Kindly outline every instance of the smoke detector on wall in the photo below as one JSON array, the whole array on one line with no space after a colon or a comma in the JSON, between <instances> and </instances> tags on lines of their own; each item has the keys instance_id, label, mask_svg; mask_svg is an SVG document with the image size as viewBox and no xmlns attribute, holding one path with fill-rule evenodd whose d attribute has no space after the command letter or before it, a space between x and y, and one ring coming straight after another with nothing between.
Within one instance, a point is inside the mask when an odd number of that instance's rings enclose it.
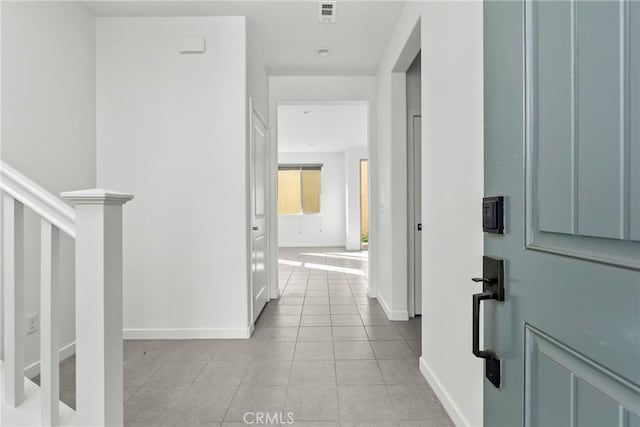
<instances>
[{"instance_id":1,"label":"smoke detector on wall","mask_svg":"<svg viewBox=\"0 0 640 427\"><path fill-rule=\"evenodd\" d=\"M336 0L319 0L319 22L324 23L331 23L335 22L336 14Z\"/></svg>"}]
</instances>

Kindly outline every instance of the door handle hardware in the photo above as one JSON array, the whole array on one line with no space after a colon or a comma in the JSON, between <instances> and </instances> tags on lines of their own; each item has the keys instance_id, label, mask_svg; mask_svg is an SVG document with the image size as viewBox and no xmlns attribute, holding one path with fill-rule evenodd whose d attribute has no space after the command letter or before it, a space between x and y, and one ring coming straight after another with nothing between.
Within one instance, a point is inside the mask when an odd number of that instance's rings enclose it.
<instances>
[{"instance_id":1,"label":"door handle hardware","mask_svg":"<svg viewBox=\"0 0 640 427\"><path fill-rule=\"evenodd\" d=\"M417 231L422 231L422 223L418 223L417 226Z\"/></svg>"},{"instance_id":2,"label":"door handle hardware","mask_svg":"<svg viewBox=\"0 0 640 427\"><path fill-rule=\"evenodd\" d=\"M253 226L252 229L254 231L258 231L259 229L259 227L257 226Z\"/></svg>"},{"instance_id":3,"label":"door handle hardware","mask_svg":"<svg viewBox=\"0 0 640 427\"><path fill-rule=\"evenodd\" d=\"M483 256L483 277L479 278L472 278L472 281L483 283L483 292L472 295L472 351L475 356L485 360L485 377L496 387L500 388L501 374L501 362L496 352L492 350L480 350L480 306L483 301L491 300L504 301L504 260L495 257Z\"/></svg>"},{"instance_id":4,"label":"door handle hardware","mask_svg":"<svg viewBox=\"0 0 640 427\"><path fill-rule=\"evenodd\" d=\"M489 284L495 283L495 279L488 279L483 277L481 278L472 278L471 280L474 282L481 282Z\"/></svg>"},{"instance_id":5,"label":"door handle hardware","mask_svg":"<svg viewBox=\"0 0 640 427\"><path fill-rule=\"evenodd\" d=\"M485 359L485 376L495 387L500 388L500 360L495 352L488 350L480 350L479 346L480 324L480 305L482 301L487 300L496 299L496 295L491 292L485 292L473 295L473 324L472 351L475 356L479 358Z\"/></svg>"}]
</instances>

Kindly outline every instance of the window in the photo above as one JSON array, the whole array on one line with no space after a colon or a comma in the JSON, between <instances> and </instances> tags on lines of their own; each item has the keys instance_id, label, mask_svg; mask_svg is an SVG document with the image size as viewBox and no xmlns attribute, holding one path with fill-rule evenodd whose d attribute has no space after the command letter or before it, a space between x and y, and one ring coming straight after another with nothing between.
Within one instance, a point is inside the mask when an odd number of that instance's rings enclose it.
<instances>
[{"instance_id":1,"label":"window","mask_svg":"<svg viewBox=\"0 0 640 427\"><path fill-rule=\"evenodd\" d=\"M316 214L320 212L321 169L322 165L279 165L278 172L278 211L279 215L289 215Z\"/></svg>"}]
</instances>

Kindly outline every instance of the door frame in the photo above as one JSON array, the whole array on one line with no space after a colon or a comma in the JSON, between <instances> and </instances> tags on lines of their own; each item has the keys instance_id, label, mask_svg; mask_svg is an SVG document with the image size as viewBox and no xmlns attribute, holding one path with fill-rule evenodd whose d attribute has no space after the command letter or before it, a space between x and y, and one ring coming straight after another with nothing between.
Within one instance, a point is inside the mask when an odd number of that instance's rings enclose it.
<instances>
[{"instance_id":1,"label":"door frame","mask_svg":"<svg viewBox=\"0 0 640 427\"><path fill-rule=\"evenodd\" d=\"M277 197L278 167L278 107L289 105L364 105L367 110L367 146L369 166L368 174L370 229L371 229L373 200L371 180L371 155L372 143L371 130L374 123L372 119L371 101L367 99L318 99L314 97L302 97L298 99L270 99L270 119L273 125L270 129L269 148L270 155L268 193L270 215L268 227L270 231L268 239L269 265L270 269L269 278L269 299L278 299L281 295L279 272L279 255ZM370 296L375 298L375 290L371 296L371 289L369 289ZM369 245L369 255L371 258L371 245ZM367 271L367 278L372 277ZM373 265L370 261L367 265Z\"/></svg>"},{"instance_id":2,"label":"door frame","mask_svg":"<svg viewBox=\"0 0 640 427\"><path fill-rule=\"evenodd\" d=\"M421 183L422 175L416 176L415 163L410 161L411 156L415 153L416 144L413 125L416 117L422 118L422 111L413 110L409 110L407 117L407 201L407 217L408 269L407 273L408 293L408 309L409 317L415 317L416 313L416 296L421 297L422 293L422 281L416 284L416 265L422 264L422 260L416 258L416 236L415 229L417 222L422 218L415 218L416 205L415 200L412 196L415 192L416 181Z\"/></svg>"},{"instance_id":3,"label":"door frame","mask_svg":"<svg viewBox=\"0 0 640 427\"><path fill-rule=\"evenodd\" d=\"M390 188L388 204L389 214L392 219L388 221L389 227L385 232L388 243L393 249L387 249L387 259L381 259L387 278L393 278L390 283L390 289L386 289L387 295L379 295L378 299L389 320L400 321L409 320L409 278L408 251L409 247L408 236L408 186L407 179L408 175L407 166L408 111L407 100L407 73L415 59L422 49L421 32L421 17L417 17L412 29L408 34L386 76L390 81L389 98L391 106L390 122L388 128L391 147L390 157L388 164L390 169L389 180Z\"/></svg>"},{"instance_id":4,"label":"door frame","mask_svg":"<svg viewBox=\"0 0 640 427\"><path fill-rule=\"evenodd\" d=\"M268 299L271 299L271 287L269 281L271 264L270 261L272 255L268 245L272 234L270 223L271 208L270 205L271 201L269 195L269 155L271 148L270 133L268 124L256 107L252 97L248 101L249 112L248 116L248 127L249 131L248 140L249 144L248 149L248 185L248 192L250 213L247 218L247 238L248 258L249 262L247 267L248 283L248 287L247 291L249 336L252 334L255 328L255 322L253 316L253 274L252 270L253 266L253 243L252 222L254 206L255 201L252 198L252 193L251 186L253 182L252 174L253 150L254 145L253 136L254 115L265 128L265 135L266 141L265 148L265 152L267 156L265 168L265 238L266 245L265 256L265 272L267 279L266 287L268 295Z\"/></svg>"}]
</instances>

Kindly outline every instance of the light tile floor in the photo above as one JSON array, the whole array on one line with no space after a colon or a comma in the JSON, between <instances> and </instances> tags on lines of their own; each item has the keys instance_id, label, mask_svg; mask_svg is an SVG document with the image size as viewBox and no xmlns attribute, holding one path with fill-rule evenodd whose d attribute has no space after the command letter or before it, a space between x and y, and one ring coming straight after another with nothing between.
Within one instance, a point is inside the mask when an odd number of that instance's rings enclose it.
<instances>
[{"instance_id":1,"label":"light tile floor","mask_svg":"<svg viewBox=\"0 0 640 427\"><path fill-rule=\"evenodd\" d=\"M280 249L280 285L284 290L282 297L267 304L257 323L253 337L248 340L125 341L124 367L125 399L125 422L127 426L192 425L225 426L242 425L246 413L282 414L282 426L288 423L287 413L291 413L296 425L333 426L453 426L452 422L418 369L418 359L420 352L421 326L419 318L404 322L390 322L377 301L366 296L367 252L348 252L338 248ZM61 400L75 407L75 359L71 358L61 362Z\"/></svg>"}]
</instances>

